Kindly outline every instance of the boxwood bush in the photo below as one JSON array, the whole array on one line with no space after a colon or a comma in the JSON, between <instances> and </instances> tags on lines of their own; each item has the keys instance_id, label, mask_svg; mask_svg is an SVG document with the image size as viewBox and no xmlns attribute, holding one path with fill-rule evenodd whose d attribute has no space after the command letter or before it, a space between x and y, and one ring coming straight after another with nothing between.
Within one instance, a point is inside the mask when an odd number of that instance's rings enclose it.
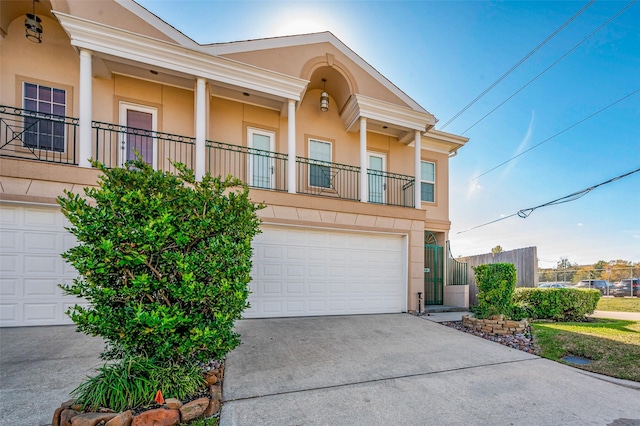
<instances>
[{"instance_id":1,"label":"boxwood bush","mask_svg":"<svg viewBox=\"0 0 640 426\"><path fill-rule=\"evenodd\" d=\"M259 231L259 220L255 211L262 207L250 201L247 187L235 178L222 179L208 174L200 181L196 181L192 170L181 164L175 164L177 175L155 170L139 158L120 168L110 169L95 161L92 165L102 172L98 188L86 188L84 196L67 192L58 201L71 224L68 230L78 239L78 244L62 255L80 274L73 284L59 286L68 294L86 299L91 304L84 306L76 305L67 312L80 331L105 339L109 349L102 354L104 359L121 359L126 355L144 357L163 364L221 359L239 343L239 336L233 331L234 321L239 319L247 306L252 256L251 240Z\"/></svg>"},{"instance_id":2,"label":"boxwood bush","mask_svg":"<svg viewBox=\"0 0 640 426\"><path fill-rule=\"evenodd\" d=\"M600 291L593 289L553 288L517 288L514 293L514 301L516 305L520 306L527 316L533 319L546 319L560 321L572 321L584 319L585 315L593 313L600 297Z\"/></svg>"}]
</instances>

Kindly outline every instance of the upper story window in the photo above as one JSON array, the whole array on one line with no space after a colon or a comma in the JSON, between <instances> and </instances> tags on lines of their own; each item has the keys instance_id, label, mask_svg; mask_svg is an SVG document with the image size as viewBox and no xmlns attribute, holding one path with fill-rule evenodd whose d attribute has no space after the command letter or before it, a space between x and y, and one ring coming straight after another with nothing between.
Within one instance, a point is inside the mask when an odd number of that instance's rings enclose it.
<instances>
[{"instance_id":1,"label":"upper story window","mask_svg":"<svg viewBox=\"0 0 640 426\"><path fill-rule=\"evenodd\" d=\"M435 163L426 161L421 161L421 178L420 182L421 188L421 202L435 202Z\"/></svg>"},{"instance_id":2,"label":"upper story window","mask_svg":"<svg viewBox=\"0 0 640 426\"><path fill-rule=\"evenodd\" d=\"M64 90L25 82L23 85L23 109L38 113L34 117L26 116L24 124L25 128L23 143L26 148L64 152L65 130L64 117L66 114L66 91Z\"/></svg>"},{"instance_id":3,"label":"upper story window","mask_svg":"<svg viewBox=\"0 0 640 426\"><path fill-rule=\"evenodd\" d=\"M310 186L326 188L331 188L331 167L327 165L310 164L309 169L309 182ZM313 139L309 139L309 154L310 160L314 160L328 163L332 162L332 147L330 142L327 142Z\"/></svg>"}]
</instances>

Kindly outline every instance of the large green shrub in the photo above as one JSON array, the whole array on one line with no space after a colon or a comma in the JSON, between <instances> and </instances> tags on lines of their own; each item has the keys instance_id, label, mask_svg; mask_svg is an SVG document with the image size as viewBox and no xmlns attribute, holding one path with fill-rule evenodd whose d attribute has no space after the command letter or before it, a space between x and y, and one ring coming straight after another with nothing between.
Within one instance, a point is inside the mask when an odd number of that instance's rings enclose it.
<instances>
[{"instance_id":1,"label":"large green shrub","mask_svg":"<svg viewBox=\"0 0 640 426\"><path fill-rule=\"evenodd\" d=\"M559 321L572 321L584 319L585 315L593 313L600 298L600 291L593 289L553 288L517 288L514 294L514 301L517 305L521 306L530 318L535 319L549 319Z\"/></svg>"},{"instance_id":2,"label":"large green shrub","mask_svg":"<svg viewBox=\"0 0 640 426\"><path fill-rule=\"evenodd\" d=\"M512 298L517 279L515 265L508 263L496 263L479 265L473 268L478 289L478 304L474 309L474 313L477 318L487 318L494 315L504 315L511 318L514 312Z\"/></svg>"},{"instance_id":3,"label":"large green shrub","mask_svg":"<svg viewBox=\"0 0 640 426\"><path fill-rule=\"evenodd\" d=\"M233 332L234 323L246 308L252 256L251 240L259 231L258 207L249 200L247 187L237 180L215 178L208 174L199 183L195 180L193 172L181 164L176 164L178 176L155 170L139 159L128 164L126 168L109 169L98 163L92 164L102 172L98 188L85 189L85 197L67 192L58 201L71 224L69 230L80 243L63 254L64 258L75 267L80 276L70 285L60 285L66 293L84 298L91 304L87 307L76 305L67 312L82 332L104 338L110 348L102 354L104 359L120 359L126 357L147 358L158 364L183 363L221 359L239 343L239 336Z\"/></svg>"}]
</instances>

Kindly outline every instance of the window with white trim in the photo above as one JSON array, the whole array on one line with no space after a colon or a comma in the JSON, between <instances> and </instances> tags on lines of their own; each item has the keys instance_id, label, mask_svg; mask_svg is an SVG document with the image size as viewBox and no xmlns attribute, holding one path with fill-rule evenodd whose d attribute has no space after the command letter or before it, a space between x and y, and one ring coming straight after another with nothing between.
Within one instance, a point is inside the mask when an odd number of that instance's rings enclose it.
<instances>
[{"instance_id":1,"label":"window with white trim","mask_svg":"<svg viewBox=\"0 0 640 426\"><path fill-rule=\"evenodd\" d=\"M311 161L309 167L309 185L314 187L331 188L331 168L329 165L319 164L314 164L314 159L316 162L331 163L332 159L332 147L330 142L322 141L313 139L309 139L309 157Z\"/></svg>"},{"instance_id":2,"label":"window with white trim","mask_svg":"<svg viewBox=\"0 0 640 426\"><path fill-rule=\"evenodd\" d=\"M24 123L25 129L24 134L23 145L28 148L60 152L64 152L65 130L64 116L66 115L66 90L31 83L23 82L23 109L37 113L33 116L25 115Z\"/></svg>"},{"instance_id":3,"label":"window with white trim","mask_svg":"<svg viewBox=\"0 0 640 426\"><path fill-rule=\"evenodd\" d=\"M421 202L435 202L435 163L426 161L421 161L421 177L420 181L421 189Z\"/></svg>"}]
</instances>

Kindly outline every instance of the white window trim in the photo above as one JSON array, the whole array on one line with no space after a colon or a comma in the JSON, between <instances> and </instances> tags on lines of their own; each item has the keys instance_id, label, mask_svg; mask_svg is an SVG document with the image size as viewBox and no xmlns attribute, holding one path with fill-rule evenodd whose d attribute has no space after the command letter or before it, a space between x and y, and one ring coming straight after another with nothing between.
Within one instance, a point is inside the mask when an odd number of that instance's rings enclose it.
<instances>
[{"instance_id":1,"label":"white window trim","mask_svg":"<svg viewBox=\"0 0 640 426\"><path fill-rule=\"evenodd\" d=\"M325 160L317 160L311 158L311 143L316 142L329 144L330 148L330 156L329 163L333 163L333 143L329 141L324 140L315 138L308 138L308 150L310 163L312 161L327 161ZM307 172L308 186L314 188L332 189L333 182L330 179L329 187L311 185L311 166L314 164L309 164L308 170ZM321 166L324 167L326 166Z\"/></svg>"},{"instance_id":2,"label":"white window trim","mask_svg":"<svg viewBox=\"0 0 640 426\"><path fill-rule=\"evenodd\" d=\"M33 82L26 81L22 81L22 109L26 110L26 85L28 84L37 86L37 88L44 87L52 89L61 90L65 92L65 101L64 105L65 109L63 116L67 117L68 99L68 90L57 87L47 85ZM54 153L63 154L67 153L66 146L67 148L67 125L64 119L61 121L63 124L63 151L57 151L53 149L45 149L39 147L35 148L29 147L23 140L20 148L27 149L35 149ZM58 114L48 113L43 113L36 111L36 115L49 115L54 116ZM53 104L53 100L51 103Z\"/></svg>"},{"instance_id":3,"label":"white window trim","mask_svg":"<svg viewBox=\"0 0 640 426\"><path fill-rule=\"evenodd\" d=\"M127 110L132 110L152 114L152 131L157 133L157 108L123 101L119 101L119 125L127 127ZM152 166L154 170L158 170L158 145L157 138L154 136L152 144ZM124 139L120 141L121 145L118 148L118 163L121 168L126 161L126 153L127 151ZM126 149L122 149L123 146Z\"/></svg>"},{"instance_id":4,"label":"white window trim","mask_svg":"<svg viewBox=\"0 0 640 426\"><path fill-rule=\"evenodd\" d=\"M433 186L433 199L432 201L428 200L425 200L421 199L421 202L428 203L435 203L437 198L436 173L436 163L432 161L421 160L421 166L422 168L422 163L428 163L433 165L434 175L434 180L432 181L425 180L421 179L419 184L425 183L432 184Z\"/></svg>"},{"instance_id":5,"label":"white window trim","mask_svg":"<svg viewBox=\"0 0 640 426\"><path fill-rule=\"evenodd\" d=\"M247 127L247 143L248 147L253 149L253 135L255 134L268 137L270 142L269 151L274 153L275 149L275 139L276 135L275 132L260 129L252 127ZM268 188L257 187L255 188L271 189L275 189L275 165L274 158L270 156L269 163L269 168L271 172ZM253 163L254 155L248 155L248 179L247 181L249 186L253 186Z\"/></svg>"}]
</instances>

